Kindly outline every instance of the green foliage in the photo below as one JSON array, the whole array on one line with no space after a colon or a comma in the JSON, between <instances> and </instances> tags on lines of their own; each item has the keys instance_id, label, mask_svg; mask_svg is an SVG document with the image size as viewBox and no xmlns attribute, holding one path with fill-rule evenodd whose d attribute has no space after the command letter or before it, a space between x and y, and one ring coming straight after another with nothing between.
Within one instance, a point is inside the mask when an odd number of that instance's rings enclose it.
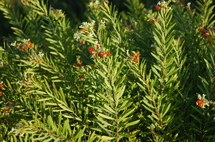
<instances>
[{"instance_id":1,"label":"green foliage","mask_svg":"<svg viewBox=\"0 0 215 142\"><path fill-rule=\"evenodd\" d=\"M215 73L214 35L215 31L212 0L199 0L196 8L191 8L189 3L183 6L179 1L162 1L149 10L138 0L127 0L126 5L129 11L118 12L114 5L106 1L93 1L89 3L87 15L88 21L74 28L70 28L73 21L68 20L62 10L55 9L48 5L45 1L33 0L22 1L23 14L12 7L9 1L5 0L0 2L0 9L4 12L4 16L8 19L14 32L11 36L4 41L4 46L0 48L0 119L0 141L62 141L75 142L114 141L118 142L125 141L139 142L144 141L214 141L214 107ZM196 102L198 94L206 94L206 98L201 98Z\"/></svg>"}]
</instances>

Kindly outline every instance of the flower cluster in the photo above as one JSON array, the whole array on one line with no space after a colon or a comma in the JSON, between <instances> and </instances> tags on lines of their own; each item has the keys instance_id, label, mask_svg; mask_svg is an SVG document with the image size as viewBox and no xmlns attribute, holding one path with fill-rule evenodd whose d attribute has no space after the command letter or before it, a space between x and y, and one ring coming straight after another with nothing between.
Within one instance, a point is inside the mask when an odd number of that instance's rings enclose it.
<instances>
[{"instance_id":1,"label":"flower cluster","mask_svg":"<svg viewBox=\"0 0 215 142\"><path fill-rule=\"evenodd\" d=\"M99 45L94 46L96 47L90 47L88 48L89 52L89 53L93 55L93 57L99 56L101 58L105 57L110 55L111 53L105 49L100 49Z\"/></svg>"},{"instance_id":2,"label":"flower cluster","mask_svg":"<svg viewBox=\"0 0 215 142\"><path fill-rule=\"evenodd\" d=\"M5 108L2 110L2 113L6 114L9 113L9 109Z\"/></svg>"},{"instance_id":3,"label":"flower cluster","mask_svg":"<svg viewBox=\"0 0 215 142\"><path fill-rule=\"evenodd\" d=\"M85 65L81 62L84 62L82 60L78 60L76 64L75 65L76 67L80 67Z\"/></svg>"},{"instance_id":4,"label":"flower cluster","mask_svg":"<svg viewBox=\"0 0 215 142\"><path fill-rule=\"evenodd\" d=\"M168 7L169 3L170 2L167 2L163 0L164 1L160 1L156 4L158 5L155 5L155 9L157 10L161 10L163 8L169 8L167 9L171 10L171 7Z\"/></svg>"},{"instance_id":5,"label":"flower cluster","mask_svg":"<svg viewBox=\"0 0 215 142\"><path fill-rule=\"evenodd\" d=\"M92 8L99 8L100 4L100 1L98 0L94 0L96 1L91 1L88 6Z\"/></svg>"},{"instance_id":6,"label":"flower cluster","mask_svg":"<svg viewBox=\"0 0 215 142\"><path fill-rule=\"evenodd\" d=\"M37 126L37 123L32 123L32 120L28 121L27 122L26 124L25 120L22 120L22 122L16 124L17 128L12 128L10 132L15 134L16 136L20 135L19 136L23 137L25 133L26 133L28 128L33 128Z\"/></svg>"},{"instance_id":7,"label":"flower cluster","mask_svg":"<svg viewBox=\"0 0 215 142\"><path fill-rule=\"evenodd\" d=\"M156 4L159 6L162 6L167 5L167 2L165 1L160 1Z\"/></svg>"},{"instance_id":8,"label":"flower cluster","mask_svg":"<svg viewBox=\"0 0 215 142\"><path fill-rule=\"evenodd\" d=\"M11 43L11 46L16 46L14 47L20 48L18 49L25 51L23 50L27 51L29 49L34 47L34 44L29 40L31 39L24 39L22 43L17 43L16 41L13 43Z\"/></svg>"},{"instance_id":9,"label":"flower cluster","mask_svg":"<svg viewBox=\"0 0 215 142\"><path fill-rule=\"evenodd\" d=\"M206 99L205 98L206 95L204 94L201 96L202 95L198 95L198 100L196 101L196 105L197 105L202 108L205 108L205 106L209 106L210 101L209 101Z\"/></svg>"},{"instance_id":10,"label":"flower cluster","mask_svg":"<svg viewBox=\"0 0 215 142\"><path fill-rule=\"evenodd\" d=\"M86 68L85 68L82 60L80 60L80 56L78 56L76 60L77 60L77 62L74 66L78 68L76 68L78 72L77 72L79 75L79 79L83 79L84 77L85 76L82 74L86 72Z\"/></svg>"},{"instance_id":11,"label":"flower cluster","mask_svg":"<svg viewBox=\"0 0 215 142\"><path fill-rule=\"evenodd\" d=\"M83 22L81 23L83 24L78 27L82 29L80 30L83 32L90 30L93 30L94 29L95 21L93 20L90 22Z\"/></svg>"},{"instance_id":12,"label":"flower cluster","mask_svg":"<svg viewBox=\"0 0 215 142\"><path fill-rule=\"evenodd\" d=\"M209 29L205 27L200 29L199 30L199 31L204 38L206 38L208 43L211 43L211 39L207 39L210 37L210 32L209 34L210 31L214 32L215 31L215 27L213 27L210 29Z\"/></svg>"},{"instance_id":13,"label":"flower cluster","mask_svg":"<svg viewBox=\"0 0 215 142\"><path fill-rule=\"evenodd\" d=\"M205 38L209 36L209 34L206 29L202 29L204 28L198 30L200 31L202 36L205 37Z\"/></svg>"},{"instance_id":14,"label":"flower cluster","mask_svg":"<svg viewBox=\"0 0 215 142\"><path fill-rule=\"evenodd\" d=\"M74 39L77 41L83 42L82 41L81 37L84 35L89 37L93 37L93 32L95 25L95 21L93 20L90 22L82 22L82 23L79 27L80 29L82 29L74 34Z\"/></svg>"},{"instance_id":15,"label":"flower cluster","mask_svg":"<svg viewBox=\"0 0 215 142\"><path fill-rule=\"evenodd\" d=\"M100 20L99 24L100 28L101 29L105 29L106 25L106 21L104 20Z\"/></svg>"},{"instance_id":16,"label":"flower cluster","mask_svg":"<svg viewBox=\"0 0 215 142\"><path fill-rule=\"evenodd\" d=\"M52 7L51 8L52 13L49 14L52 14L55 19L57 20L62 17L64 16L64 14L62 10L60 9L56 9ZM59 26L58 28L60 28Z\"/></svg>"},{"instance_id":17,"label":"flower cluster","mask_svg":"<svg viewBox=\"0 0 215 142\"><path fill-rule=\"evenodd\" d=\"M136 53L132 55L132 61L134 62L138 62L139 61L140 53L138 50Z\"/></svg>"},{"instance_id":18,"label":"flower cluster","mask_svg":"<svg viewBox=\"0 0 215 142\"><path fill-rule=\"evenodd\" d=\"M24 79L23 80L19 80L16 82L18 85L26 87L27 90L30 91L33 89L31 88L33 84L31 83L33 83L33 79L34 75L32 72L32 74L25 72L23 73Z\"/></svg>"},{"instance_id":19,"label":"flower cluster","mask_svg":"<svg viewBox=\"0 0 215 142\"><path fill-rule=\"evenodd\" d=\"M29 59L26 60L26 64L27 64L33 67L39 67L39 63L41 62L44 55L44 53L43 52L39 52L37 53L32 49L31 48L35 47L34 46L34 44L29 40L31 39L24 39L23 42L17 43L16 41L13 43L11 43L11 46L17 47L18 49L22 51L22 50L30 53ZM31 49L32 52L28 52L31 51L28 49Z\"/></svg>"},{"instance_id":20,"label":"flower cluster","mask_svg":"<svg viewBox=\"0 0 215 142\"><path fill-rule=\"evenodd\" d=\"M29 56L31 58L27 60L26 63L27 64L33 67L39 67L40 63L43 59L42 59L44 55L44 53L40 52L37 53L39 54L35 54L33 51L33 54Z\"/></svg>"},{"instance_id":21,"label":"flower cluster","mask_svg":"<svg viewBox=\"0 0 215 142\"><path fill-rule=\"evenodd\" d=\"M24 137L24 134L25 132L23 128L17 129L12 128L11 132L15 134L16 136L21 135L19 136Z\"/></svg>"},{"instance_id":22,"label":"flower cluster","mask_svg":"<svg viewBox=\"0 0 215 142\"><path fill-rule=\"evenodd\" d=\"M155 18L153 15L148 14L147 16L148 18L147 22L149 22L153 24L155 22L160 22L160 20Z\"/></svg>"}]
</instances>

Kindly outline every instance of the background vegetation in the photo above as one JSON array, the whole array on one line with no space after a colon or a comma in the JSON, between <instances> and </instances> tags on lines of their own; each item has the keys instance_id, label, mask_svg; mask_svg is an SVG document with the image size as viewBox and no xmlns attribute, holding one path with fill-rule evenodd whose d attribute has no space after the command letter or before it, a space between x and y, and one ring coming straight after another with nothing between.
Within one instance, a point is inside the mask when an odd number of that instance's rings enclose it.
<instances>
[{"instance_id":1,"label":"background vegetation","mask_svg":"<svg viewBox=\"0 0 215 142\"><path fill-rule=\"evenodd\" d=\"M71 19L72 25L78 25L83 21L85 21L86 17L84 13L86 12L86 6L89 2L89 0L66 0L62 1L56 0L49 0L49 4L53 6L53 7L57 9L61 9L66 12L67 17ZM10 26L8 23L7 19L4 18L3 15L2 11L0 11L0 19L1 23L0 30L0 37L3 38L3 36L7 36L10 34L12 34L12 29L11 31ZM126 6L125 5L125 1L123 0L110 0L117 8L120 11L126 11L128 10ZM158 0L141 0L142 4L143 2L146 8L150 8L153 6L151 5L157 4ZM10 1L13 5L19 9L21 8L20 5L20 0L10 0ZM195 7L196 3L196 0L181 0L182 3L185 4L189 2L193 3L192 4L192 7ZM0 45L2 45L2 41L1 39ZM214 0L213 3L214 4L215 4Z\"/></svg>"},{"instance_id":2,"label":"background vegetation","mask_svg":"<svg viewBox=\"0 0 215 142\"><path fill-rule=\"evenodd\" d=\"M192 141L197 142L214 141L215 123L214 97L215 87L215 45L214 6L212 0L198 0L195 5L178 1L162 1L151 4L147 7L138 0L127 0L122 10L107 1L92 1L85 5L83 20L73 14L67 16L61 9L57 9L41 0L34 0L22 1L19 6L8 0L0 1L0 9L14 33L5 37L0 48L0 141L84 141L88 142L99 141L113 141L117 142L126 141L138 142L147 141Z\"/></svg>"}]
</instances>

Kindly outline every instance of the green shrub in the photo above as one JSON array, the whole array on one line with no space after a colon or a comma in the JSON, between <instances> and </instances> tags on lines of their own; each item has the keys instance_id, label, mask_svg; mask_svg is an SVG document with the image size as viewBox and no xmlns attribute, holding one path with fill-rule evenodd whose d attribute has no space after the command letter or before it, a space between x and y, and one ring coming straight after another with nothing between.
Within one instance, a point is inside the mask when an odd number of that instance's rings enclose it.
<instances>
[{"instance_id":1,"label":"green shrub","mask_svg":"<svg viewBox=\"0 0 215 142\"><path fill-rule=\"evenodd\" d=\"M115 7L106 0L102 1L97 0L90 2L87 14L88 20L75 28L71 28L71 23L65 16L62 10L52 8L43 1L35 0L22 0L24 15L12 7L8 0L2 0L0 4L0 8L4 13L5 18L9 19L11 25L14 32L11 36L5 39L4 46L0 48L0 94L1 100L0 112L1 121L0 141L68 141L75 142L114 141L118 142L125 141L133 142L152 141L214 141L215 124L214 120L215 112L213 105L215 86L215 64L214 60L215 54L214 36L215 30L212 0L199 0L196 9L190 9L190 3L183 5L178 1L161 1L151 9L147 9L137 0L127 0L126 5L129 11L119 13Z\"/></svg>"}]
</instances>

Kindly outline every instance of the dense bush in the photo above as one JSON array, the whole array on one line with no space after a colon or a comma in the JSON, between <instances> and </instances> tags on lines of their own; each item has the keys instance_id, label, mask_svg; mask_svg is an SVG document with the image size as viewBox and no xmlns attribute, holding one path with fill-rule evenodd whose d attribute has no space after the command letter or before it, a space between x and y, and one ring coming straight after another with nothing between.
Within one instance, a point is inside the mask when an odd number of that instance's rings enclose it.
<instances>
[{"instance_id":1,"label":"dense bush","mask_svg":"<svg viewBox=\"0 0 215 142\"><path fill-rule=\"evenodd\" d=\"M107 0L100 1L96 0L89 3L87 15L88 20L75 28L71 27L71 23L65 16L62 10L56 9L38 0L23 0L23 14L13 8L7 0L2 0L0 4L0 8L12 26L15 35L4 39L4 45L0 49L0 118L0 141L81 141L87 142L102 141L131 142L154 141L214 141L215 124L214 120L215 112L213 105L215 86L215 57L213 9L212 0L199 0L195 8L191 8L188 2L185 6L179 1L160 1L150 9L144 8L144 4L137 0L127 0L126 5L129 12L120 12Z\"/></svg>"}]
</instances>

